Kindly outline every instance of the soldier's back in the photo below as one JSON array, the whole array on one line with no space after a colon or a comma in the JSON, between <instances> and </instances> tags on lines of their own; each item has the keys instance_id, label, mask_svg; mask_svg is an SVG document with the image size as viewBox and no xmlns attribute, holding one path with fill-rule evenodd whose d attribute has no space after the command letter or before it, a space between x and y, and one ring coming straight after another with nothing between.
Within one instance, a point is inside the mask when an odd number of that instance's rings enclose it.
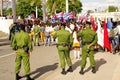
<instances>
[{"instance_id":1,"label":"soldier's back","mask_svg":"<svg viewBox=\"0 0 120 80\"><path fill-rule=\"evenodd\" d=\"M83 31L83 37L82 38L83 42L89 43L92 42L92 41L94 38L96 34L95 31L89 28L84 30Z\"/></svg>"},{"instance_id":2,"label":"soldier's back","mask_svg":"<svg viewBox=\"0 0 120 80\"><path fill-rule=\"evenodd\" d=\"M17 44L17 46L22 47L27 44L29 40L28 41L29 37L29 34L23 31L20 32L15 35L15 36Z\"/></svg>"},{"instance_id":3,"label":"soldier's back","mask_svg":"<svg viewBox=\"0 0 120 80\"><path fill-rule=\"evenodd\" d=\"M70 40L70 32L66 30L62 29L62 30L57 31L58 42L63 43L68 43L69 41L67 40Z\"/></svg>"}]
</instances>

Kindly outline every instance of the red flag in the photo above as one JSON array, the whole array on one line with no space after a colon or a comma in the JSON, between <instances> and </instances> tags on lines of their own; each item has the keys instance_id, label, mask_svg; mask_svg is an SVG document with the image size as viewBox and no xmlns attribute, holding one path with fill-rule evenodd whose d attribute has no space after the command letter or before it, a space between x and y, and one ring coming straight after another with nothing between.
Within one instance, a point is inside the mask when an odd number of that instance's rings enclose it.
<instances>
[{"instance_id":1,"label":"red flag","mask_svg":"<svg viewBox=\"0 0 120 80\"><path fill-rule=\"evenodd\" d=\"M92 21L92 27L95 32L96 32L97 29L96 26L94 19Z\"/></svg>"},{"instance_id":2,"label":"red flag","mask_svg":"<svg viewBox=\"0 0 120 80\"><path fill-rule=\"evenodd\" d=\"M57 17L57 15L55 14L51 17L56 19Z\"/></svg>"},{"instance_id":3,"label":"red flag","mask_svg":"<svg viewBox=\"0 0 120 80\"><path fill-rule=\"evenodd\" d=\"M61 12L60 16L63 17L64 16L64 12Z\"/></svg>"},{"instance_id":4,"label":"red flag","mask_svg":"<svg viewBox=\"0 0 120 80\"><path fill-rule=\"evenodd\" d=\"M73 18L75 17L73 12L70 13L70 18L74 19Z\"/></svg>"},{"instance_id":5,"label":"red flag","mask_svg":"<svg viewBox=\"0 0 120 80\"><path fill-rule=\"evenodd\" d=\"M106 21L105 19L104 21L104 47L107 48L111 53L111 48L109 39L108 34L107 26Z\"/></svg>"}]
</instances>

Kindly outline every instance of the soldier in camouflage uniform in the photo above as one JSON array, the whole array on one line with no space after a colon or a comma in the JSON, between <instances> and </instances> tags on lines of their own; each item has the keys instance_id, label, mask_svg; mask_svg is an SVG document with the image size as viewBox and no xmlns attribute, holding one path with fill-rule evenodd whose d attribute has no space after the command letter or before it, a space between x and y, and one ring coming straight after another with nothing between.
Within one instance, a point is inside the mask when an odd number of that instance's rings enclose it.
<instances>
[{"instance_id":1,"label":"soldier in camouflage uniform","mask_svg":"<svg viewBox=\"0 0 120 80\"><path fill-rule=\"evenodd\" d=\"M91 24L91 22L86 22L86 29L82 30L83 31L78 32L78 37L81 37L82 39L82 56L81 69L80 74L84 74L84 71L83 71L85 67L86 63L87 56L88 58L89 56L91 66L92 68L92 72L95 73L96 73L95 66L94 53L94 46L97 42L98 38L97 39L97 34L94 32L96 31L94 31L90 28Z\"/></svg>"},{"instance_id":2,"label":"soldier in camouflage uniform","mask_svg":"<svg viewBox=\"0 0 120 80\"><path fill-rule=\"evenodd\" d=\"M58 52L60 60L62 71L61 73L65 75L66 74L65 67L66 62L64 61L66 60L69 67L67 70L67 72L72 72L73 71L72 68L72 64L69 51L69 45L72 45L73 41L73 40L69 31L65 30L65 25L66 27L65 23L62 23L61 26L61 30L56 31L55 35L53 36L54 40L56 38L58 38L58 45L57 43Z\"/></svg>"},{"instance_id":3,"label":"soldier in camouflage uniform","mask_svg":"<svg viewBox=\"0 0 120 80\"><path fill-rule=\"evenodd\" d=\"M23 61L24 68L27 78L27 80L35 80L31 78L30 75L30 68L29 55L30 55L32 50L33 50L32 41L31 43L30 37L28 33L24 32L25 29L23 28L25 28L24 25L21 24L19 27L20 32L16 34L15 34L14 38L12 42L12 48L15 50L17 50L16 54L16 58L15 62L16 62L15 66L16 80L19 80L21 77L22 79L22 77L18 75L20 71L21 65L22 59Z\"/></svg>"}]
</instances>

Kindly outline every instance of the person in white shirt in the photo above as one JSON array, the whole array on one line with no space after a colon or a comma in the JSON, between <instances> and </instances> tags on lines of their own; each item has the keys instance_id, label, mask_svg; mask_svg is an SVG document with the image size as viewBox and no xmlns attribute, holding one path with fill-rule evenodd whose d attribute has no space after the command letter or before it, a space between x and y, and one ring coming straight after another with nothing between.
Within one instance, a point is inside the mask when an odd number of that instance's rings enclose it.
<instances>
[{"instance_id":1,"label":"person in white shirt","mask_svg":"<svg viewBox=\"0 0 120 80\"><path fill-rule=\"evenodd\" d=\"M74 54L74 58L76 59L80 59L80 39L77 38L77 27L76 27L73 32L73 42Z\"/></svg>"},{"instance_id":2,"label":"person in white shirt","mask_svg":"<svg viewBox=\"0 0 120 80\"><path fill-rule=\"evenodd\" d=\"M45 36L45 40L46 40L44 44L44 46L50 46L51 37L50 34L50 25L48 24L46 24L45 29L45 33L44 31Z\"/></svg>"}]
</instances>

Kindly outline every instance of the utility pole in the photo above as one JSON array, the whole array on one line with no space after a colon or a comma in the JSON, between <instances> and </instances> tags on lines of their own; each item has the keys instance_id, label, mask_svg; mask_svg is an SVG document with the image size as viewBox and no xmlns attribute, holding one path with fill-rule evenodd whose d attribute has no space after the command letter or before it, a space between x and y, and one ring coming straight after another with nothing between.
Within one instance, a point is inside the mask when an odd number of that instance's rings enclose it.
<instances>
[{"instance_id":1,"label":"utility pole","mask_svg":"<svg viewBox=\"0 0 120 80\"><path fill-rule=\"evenodd\" d=\"M43 16L43 20L45 23L46 19L46 0L42 0L42 4Z\"/></svg>"},{"instance_id":2,"label":"utility pole","mask_svg":"<svg viewBox=\"0 0 120 80\"><path fill-rule=\"evenodd\" d=\"M67 13L70 11L68 10L69 8L68 0L66 0L66 13Z\"/></svg>"},{"instance_id":3,"label":"utility pole","mask_svg":"<svg viewBox=\"0 0 120 80\"><path fill-rule=\"evenodd\" d=\"M16 0L12 0L12 8L13 18L13 22L16 22Z\"/></svg>"},{"instance_id":4,"label":"utility pole","mask_svg":"<svg viewBox=\"0 0 120 80\"><path fill-rule=\"evenodd\" d=\"M0 10L1 14L0 15L3 16L3 0L1 0L0 3Z\"/></svg>"}]
</instances>

